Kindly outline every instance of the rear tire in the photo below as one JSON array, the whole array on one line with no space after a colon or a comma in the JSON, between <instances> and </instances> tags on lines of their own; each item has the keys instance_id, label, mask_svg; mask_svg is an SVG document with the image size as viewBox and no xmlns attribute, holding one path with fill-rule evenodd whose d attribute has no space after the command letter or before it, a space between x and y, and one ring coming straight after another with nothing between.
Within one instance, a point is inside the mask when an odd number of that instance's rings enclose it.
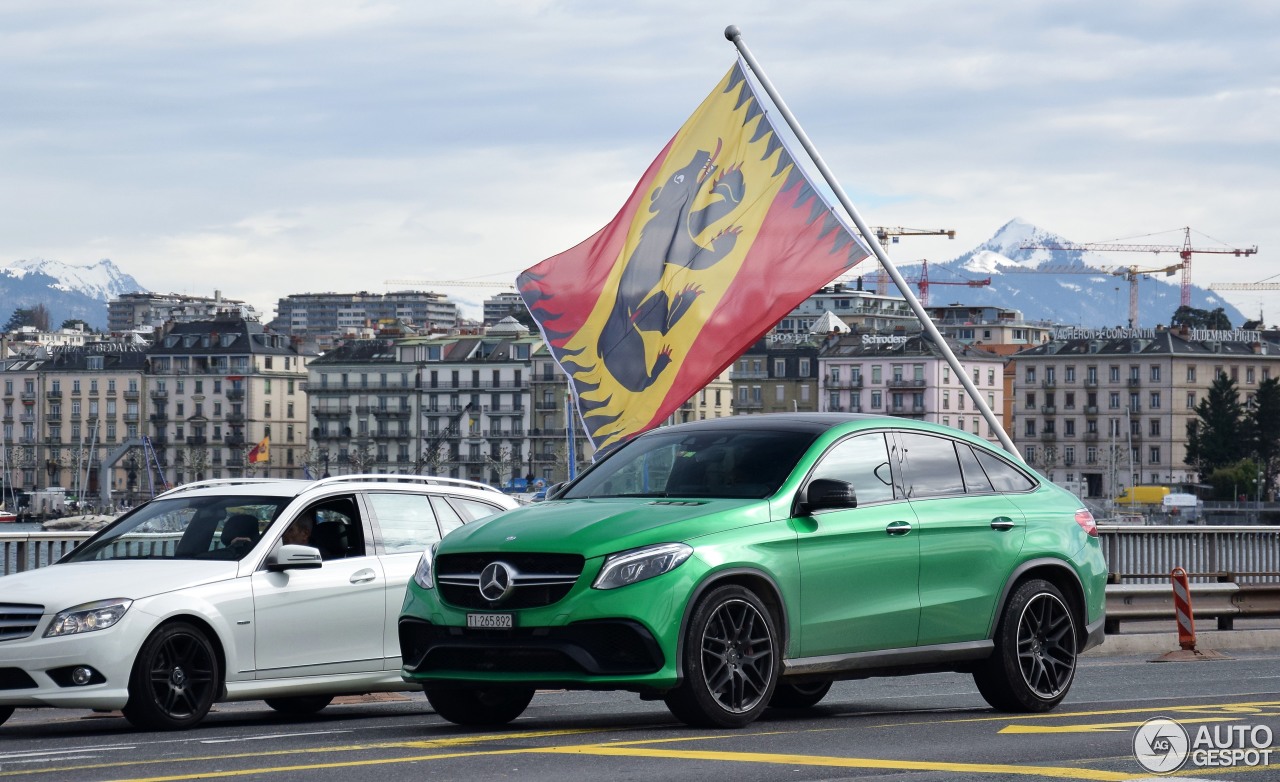
<instances>
[{"instance_id":1,"label":"rear tire","mask_svg":"<svg viewBox=\"0 0 1280 782\"><path fill-rule=\"evenodd\" d=\"M735 584L714 589L698 603L689 621L682 651L683 681L663 698L674 716L692 726L722 728L741 728L756 720L768 705L777 685L781 666L781 655L773 619L761 600L750 590Z\"/></svg>"},{"instance_id":2,"label":"rear tire","mask_svg":"<svg viewBox=\"0 0 1280 782\"><path fill-rule=\"evenodd\" d=\"M997 710L1016 712L1045 712L1054 708L1066 695L1073 681L1078 649L1075 618L1060 590L1046 580L1034 579L1021 584L1013 593L1002 612L995 636L995 651L973 674L976 685L986 701Z\"/></svg>"},{"instance_id":3,"label":"rear tire","mask_svg":"<svg viewBox=\"0 0 1280 782\"><path fill-rule=\"evenodd\" d=\"M521 716L534 696L534 689L523 687L482 686L476 687L442 688L426 688L426 697L438 715L449 721L460 725L482 727L502 726Z\"/></svg>"},{"instance_id":4,"label":"rear tire","mask_svg":"<svg viewBox=\"0 0 1280 782\"><path fill-rule=\"evenodd\" d=\"M159 627L143 644L134 663L128 687L129 697L122 714L136 727L154 730L180 730L192 727L206 716L220 690L220 672L217 654L203 631L188 622L177 621Z\"/></svg>"},{"instance_id":5,"label":"rear tire","mask_svg":"<svg viewBox=\"0 0 1280 782\"><path fill-rule=\"evenodd\" d=\"M795 709L806 709L814 706L826 696L832 687L832 681L790 684L781 681L777 686L769 703L770 708Z\"/></svg>"},{"instance_id":6,"label":"rear tire","mask_svg":"<svg viewBox=\"0 0 1280 782\"><path fill-rule=\"evenodd\" d=\"M333 701L333 696L327 695L307 695L265 699L266 705L279 713L296 716L302 716L316 714L329 705Z\"/></svg>"}]
</instances>

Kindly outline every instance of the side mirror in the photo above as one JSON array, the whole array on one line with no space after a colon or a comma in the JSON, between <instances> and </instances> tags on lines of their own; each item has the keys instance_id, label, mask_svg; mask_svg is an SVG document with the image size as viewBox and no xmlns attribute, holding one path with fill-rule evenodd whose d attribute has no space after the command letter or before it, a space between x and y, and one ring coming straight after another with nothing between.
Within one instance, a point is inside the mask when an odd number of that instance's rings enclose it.
<instances>
[{"instance_id":1,"label":"side mirror","mask_svg":"<svg viewBox=\"0 0 1280 782\"><path fill-rule=\"evenodd\" d=\"M566 481L553 484L546 489L545 499L548 500L556 499L556 495L566 486L567 482Z\"/></svg>"},{"instance_id":2,"label":"side mirror","mask_svg":"<svg viewBox=\"0 0 1280 782\"><path fill-rule=\"evenodd\" d=\"M857 508L857 501L853 486L848 482L832 479L814 479L804 490L801 502L801 510L808 512L827 509Z\"/></svg>"},{"instance_id":3,"label":"side mirror","mask_svg":"<svg viewBox=\"0 0 1280 782\"><path fill-rule=\"evenodd\" d=\"M309 546L293 544L285 544L277 547L267 556L265 564L267 570L277 572L293 569L313 569L322 567L322 558L319 550Z\"/></svg>"}]
</instances>

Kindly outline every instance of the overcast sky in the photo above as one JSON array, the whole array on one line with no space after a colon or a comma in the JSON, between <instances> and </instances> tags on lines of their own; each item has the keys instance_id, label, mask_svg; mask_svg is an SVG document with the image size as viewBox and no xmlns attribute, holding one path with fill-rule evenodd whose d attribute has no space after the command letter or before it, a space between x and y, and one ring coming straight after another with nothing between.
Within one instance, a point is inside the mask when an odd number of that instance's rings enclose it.
<instances>
[{"instance_id":1,"label":"overcast sky","mask_svg":"<svg viewBox=\"0 0 1280 782\"><path fill-rule=\"evenodd\" d=\"M279 298L295 292L388 290L387 279L511 281L521 269L580 242L614 216L651 160L733 63L735 52L722 30L734 23L869 224L957 230L957 239L905 239L890 250L898 263L955 258L1016 216L1078 242L1130 239L1179 245L1183 225L1193 227L1195 246L1259 245L1254 258L1202 255L1193 258L1194 282L1255 282L1280 273L1280 4L1273 2L1058 2L863 0L561 2L260 0L206 2L5 0L0 15L0 265L36 256L85 265L107 257L150 290L243 298L271 317ZM1225 295L1251 316L1268 297L1257 293ZM1177 257L1111 254L1117 263L1173 264ZM1280 323L1280 294L1270 294L1266 320ZM492 291L465 288L450 295L478 302Z\"/></svg>"}]
</instances>

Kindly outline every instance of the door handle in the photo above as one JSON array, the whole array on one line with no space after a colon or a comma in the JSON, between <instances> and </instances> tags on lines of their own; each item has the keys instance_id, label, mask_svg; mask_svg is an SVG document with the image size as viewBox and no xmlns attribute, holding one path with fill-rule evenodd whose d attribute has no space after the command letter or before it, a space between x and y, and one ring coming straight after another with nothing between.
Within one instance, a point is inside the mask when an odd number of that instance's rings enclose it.
<instances>
[{"instance_id":1,"label":"door handle","mask_svg":"<svg viewBox=\"0 0 1280 782\"><path fill-rule=\"evenodd\" d=\"M1015 526L1013 520L1008 517L1001 516L992 519L990 527L996 530L1005 531L1011 529Z\"/></svg>"},{"instance_id":2,"label":"door handle","mask_svg":"<svg viewBox=\"0 0 1280 782\"><path fill-rule=\"evenodd\" d=\"M372 581L376 578L376 574L372 569L366 568L353 573L350 578L350 583L356 584L365 583Z\"/></svg>"},{"instance_id":3,"label":"door handle","mask_svg":"<svg viewBox=\"0 0 1280 782\"><path fill-rule=\"evenodd\" d=\"M902 536L908 534L912 528L909 522L903 521L895 521L888 524L886 528L886 534L893 536Z\"/></svg>"}]
</instances>

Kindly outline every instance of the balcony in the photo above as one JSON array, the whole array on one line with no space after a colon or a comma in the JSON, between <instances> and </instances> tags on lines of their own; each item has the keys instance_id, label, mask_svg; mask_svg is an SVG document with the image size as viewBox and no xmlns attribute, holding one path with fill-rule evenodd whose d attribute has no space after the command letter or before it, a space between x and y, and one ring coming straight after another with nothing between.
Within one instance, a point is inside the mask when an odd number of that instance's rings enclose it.
<instances>
[{"instance_id":1,"label":"balcony","mask_svg":"<svg viewBox=\"0 0 1280 782\"><path fill-rule=\"evenodd\" d=\"M224 444L229 447L236 447L243 446L245 442L245 439L243 435L235 434L229 434L224 437Z\"/></svg>"},{"instance_id":2,"label":"balcony","mask_svg":"<svg viewBox=\"0 0 1280 782\"><path fill-rule=\"evenodd\" d=\"M122 395L124 400L129 401L137 401L140 396L138 389L125 389Z\"/></svg>"},{"instance_id":3,"label":"balcony","mask_svg":"<svg viewBox=\"0 0 1280 782\"><path fill-rule=\"evenodd\" d=\"M245 420L245 415L242 413L230 412L226 414L225 419L228 423L235 424L243 424Z\"/></svg>"},{"instance_id":4,"label":"balcony","mask_svg":"<svg viewBox=\"0 0 1280 782\"><path fill-rule=\"evenodd\" d=\"M154 389L150 391L150 397L154 400L160 401L161 400L168 400L169 396L169 393L167 389Z\"/></svg>"},{"instance_id":5,"label":"balcony","mask_svg":"<svg viewBox=\"0 0 1280 782\"><path fill-rule=\"evenodd\" d=\"M1142 382L1140 377L1128 377L1126 383L1126 385L1130 387L1140 387Z\"/></svg>"},{"instance_id":6,"label":"balcony","mask_svg":"<svg viewBox=\"0 0 1280 782\"><path fill-rule=\"evenodd\" d=\"M46 392L46 398L52 400L59 400L63 397L61 389L51 389Z\"/></svg>"},{"instance_id":7,"label":"balcony","mask_svg":"<svg viewBox=\"0 0 1280 782\"><path fill-rule=\"evenodd\" d=\"M207 437L203 435L192 435L185 438L187 444L194 446L202 446L208 443Z\"/></svg>"},{"instance_id":8,"label":"balcony","mask_svg":"<svg viewBox=\"0 0 1280 782\"><path fill-rule=\"evenodd\" d=\"M411 410L404 408L373 408L373 415L379 418L402 419L407 419L411 417Z\"/></svg>"},{"instance_id":9,"label":"balcony","mask_svg":"<svg viewBox=\"0 0 1280 782\"><path fill-rule=\"evenodd\" d=\"M1043 380L1041 384L1041 388L1048 390L1052 390L1056 388L1057 384L1056 380L1051 378Z\"/></svg>"},{"instance_id":10,"label":"balcony","mask_svg":"<svg viewBox=\"0 0 1280 782\"><path fill-rule=\"evenodd\" d=\"M158 425L164 425L168 420L168 416L166 412L161 411L150 415L149 418L150 423Z\"/></svg>"},{"instance_id":11,"label":"balcony","mask_svg":"<svg viewBox=\"0 0 1280 782\"><path fill-rule=\"evenodd\" d=\"M1097 416L1099 413L1099 408L1095 405L1091 405L1084 407L1084 414L1088 416Z\"/></svg>"},{"instance_id":12,"label":"balcony","mask_svg":"<svg viewBox=\"0 0 1280 782\"><path fill-rule=\"evenodd\" d=\"M138 412L134 411L135 412L127 412L123 413L122 418L125 423L138 423L140 419L140 416Z\"/></svg>"},{"instance_id":13,"label":"balcony","mask_svg":"<svg viewBox=\"0 0 1280 782\"><path fill-rule=\"evenodd\" d=\"M1099 432L1084 432L1083 437L1084 441L1089 442L1095 442L1099 440Z\"/></svg>"},{"instance_id":14,"label":"balcony","mask_svg":"<svg viewBox=\"0 0 1280 782\"><path fill-rule=\"evenodd\" d=\"M759 380L768 379L768 374L767 370L731 370L730 377L731 380Z\"/></svg>"},{"instance_id":15,"label":"balcony","mask_svg":"<svg viewBox=\"0 0 1280 782\"><path fill-rule=\"evenodd\" d=\"M1057 437L1056 432L1052 431L1045 431L1040 433L1039 438L1042 441L1048 442L1052 441L1056 441Z\"/></svg>"},{"instance_id":16,"label":"balcony","mask_svg":"<svg viewBox=\"0 0 1280 782\"><path fill-rule=\"evenodd\" d=\"M732 404L732 408L740 410L763 410L763 400L734 400Z\"/></svg>"},{"instance_id":17,"label":"balcony","mask_svg":"<svg viewBox=\"0 0 1280 782\"><path fill-rule=\"evenodd\" d=\"M242 389L233 389L226 390L225 395L226 399L230 401L243 401L245 397L245 391Z\"/></svg>"},{"instance_id":18,"label":"balcony","mask_svg":"<svg viewBox=\"0 0 1280 782\"><path fill-rule=\"evenodd\" d=\"M351 407L347 405L338 405L340 406L312 407L312 413L318 418L348 418L351 413Z\"/></svg>"},{"instance_id":19,"label":"balcony","mask_svg":"<svg viewBox=\"0 0 1280 782\"><path fill-rule=\"evenodd\" d=\"M925 380L907 379L895 378L887 381L887 387L892 388L921 388L925 387Z\"/></svg>"},{"instance_id":20,"label":"balcony","mask_svg":"<svg viewBox=\"0 0 1280 782\"><path fill-rule=\"evenodd\" d=\"M1084 386L1087 388L1096 388L1099 384L1096 376L1092 377L1087 377L1084 381Z\"/></svg>"},{"instance_id":21,"label":"balcony","mask_svg":"<svg viewBox=\"0 0 1280 782\"><path fill-rule=\"evenodd\" d=\"M33 390L29 391L21 391L20 396L21 400L26 403L33 403L37 396L36 392Z\"/></svg>"},{"instance_id":22,"label":"balcony","mask_svg":"<svg viewBox=\"0 0 1280 782\"><path fill-rule=\"evenodd\" d=\"M1041 413L1047 415L1056 415L1056 406L1052 405L1042 405L1040 409Z\"/></svg>"},{"instance_id":23,"label":"balcony","mask_svg":"<svg viewBox=\"0 0 1280 782\"><path fill-rule=\"evenodd\" d=\"M158 447L162 448L166 446L168 442L167 434L162 433L158 433L149 438L152 445Z\"/></svg>"}]
</instances>

